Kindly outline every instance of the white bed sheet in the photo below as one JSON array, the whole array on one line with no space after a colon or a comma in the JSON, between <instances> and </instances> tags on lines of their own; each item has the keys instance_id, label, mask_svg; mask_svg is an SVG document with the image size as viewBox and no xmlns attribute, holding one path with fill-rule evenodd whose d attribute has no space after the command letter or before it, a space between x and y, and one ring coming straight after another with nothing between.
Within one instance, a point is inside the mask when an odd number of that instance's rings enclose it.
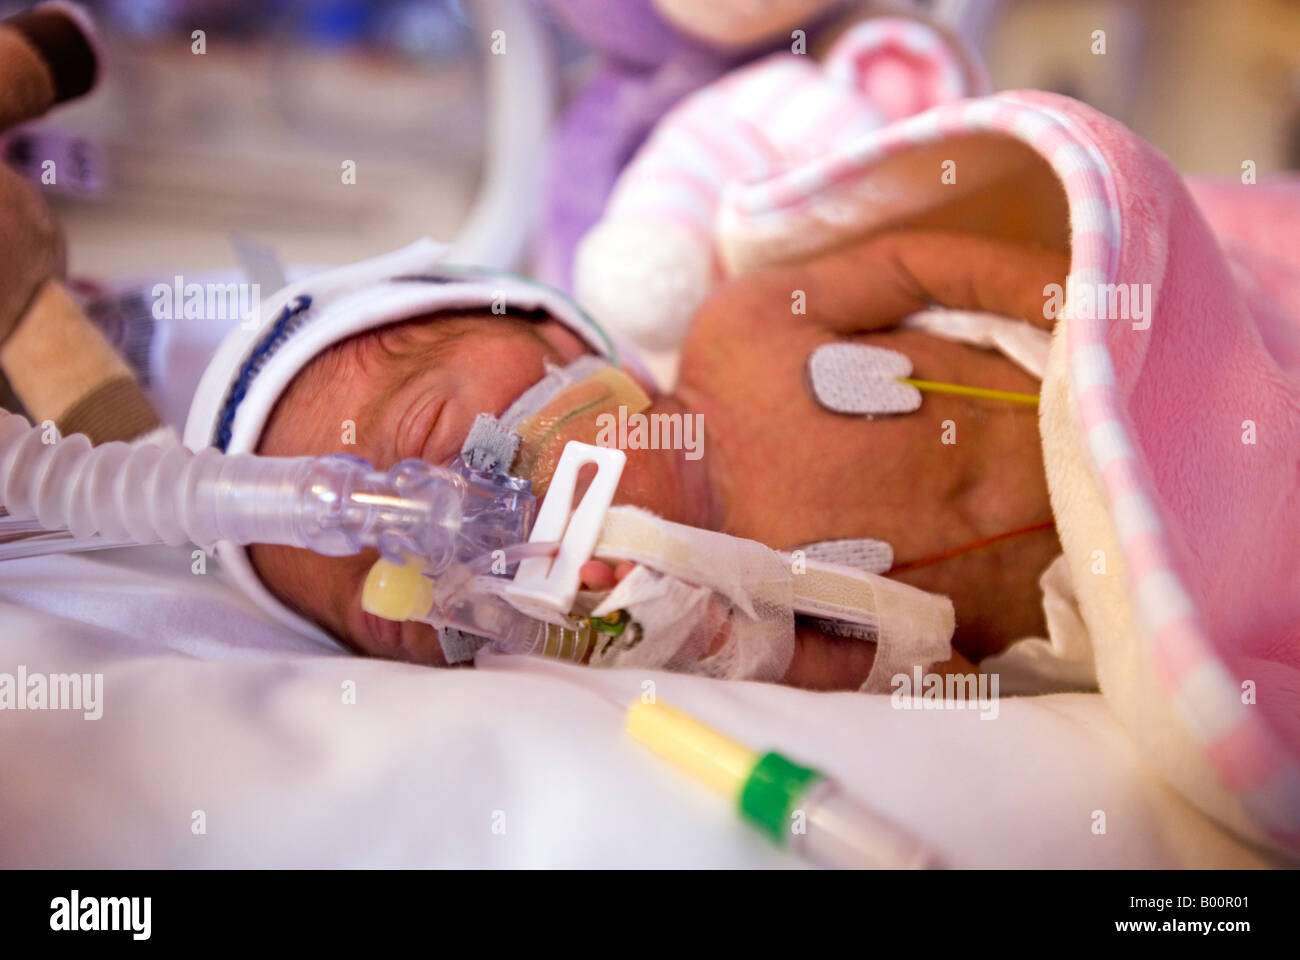
<instances>
[{"instance_id":1,"label":"white bed sheet","mask_svg":"<svg viewBox=\"0 0 1300 960\"><path fill-rule=\"evenodd\" d=\"M1081 867L1250 866L1266 863L1260 854L1224 835L1147 773L1098 695L1003 699L995 721L971 711L898 711L884 697L815 694L768 685L718 682L667 674L591 670L516 658L489 658L479 670L437 670L330 653L275 627L223 584L213 564L206 575L192 574L189 550L160 547L0 563L0 671L103 672L104 714L94 722L69 712L0 710L0 867L618 866L685 867L779 867L799 865L739 822L724 801L681 776L626 737L608 697L629 701L650 678L660 696L754 746L775 748L837 776L867 801L936 846L957 867ZM1093 833L1094 811L1106 812L1106 833ZM206 816L206 834L191 831L196 809ZM356 683L356 705L343 703L343 685Z\"/></svg>"}]
</instances>

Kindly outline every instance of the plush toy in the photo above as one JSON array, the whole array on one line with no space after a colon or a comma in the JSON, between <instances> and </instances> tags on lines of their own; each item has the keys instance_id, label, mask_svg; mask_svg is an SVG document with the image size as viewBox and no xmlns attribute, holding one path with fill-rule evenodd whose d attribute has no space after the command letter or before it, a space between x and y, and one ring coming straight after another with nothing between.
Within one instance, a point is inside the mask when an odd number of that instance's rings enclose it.
<instances>
[{"instance_id":1,"label":"plush toy","mask_svg":"<svg viewBox=\"0 0 1300 960\"><path fill-rule=\"evenodd\" d=\"M62 283L65 261L63 237L39 190L6 167L0 166L0 366L16 396L33 422L53 421L61 434L84 433L95 443L133 439L159 427L159 419L131 371ZM97 81L99 62L89 18L80 8L64 3L50 3L0 22L0 134L25 121L38 117L55 105L88 93Z\"/></svg>"},{"instance_id":2,"label":"plush toy","mask_svg":"<svg viewBox=\"0 0 1300 960\"><path fill-rule=\"evenodd\" d=\"M567 289L571 286L573 254L580 237L599 219L616 178L645 139L657 120L683 97L758 55L791 47L793 29L802 29L809 44L846 8L859 6L846 0L770 0L757 6L748 0L617 0L549 0L549 7L560 21L599 54L596 70L558 124L552 144L536 271L544 280Z\"/></svg>"},{"instance_id":3,"label":"plush toy","mask_svg":"<svg viewBox=\"0 0 1300 960\"><path fill-rule=\"evenodd\" d=\"M947 37L927 24L910 18L884 17L857 22L838 37L823 57L778 53L733 72L688 97L670 111L616 183L601 220L585 235L575 255L574 290L579 301L601 322L647 348L670 348L679 345L694 312L727 271L714 241L719 203L727 186L769 176L782 169L829 155L841 146L887 124L940 104L984 91L983 72Z\"/></svg>"}]
</instances>

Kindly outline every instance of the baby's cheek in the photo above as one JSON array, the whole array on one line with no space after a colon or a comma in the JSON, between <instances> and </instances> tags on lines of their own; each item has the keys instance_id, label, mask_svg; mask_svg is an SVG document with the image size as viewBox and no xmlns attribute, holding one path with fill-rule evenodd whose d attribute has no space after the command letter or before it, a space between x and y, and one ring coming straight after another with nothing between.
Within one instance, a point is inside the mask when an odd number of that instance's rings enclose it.
<instances>
[{"instance_id":1,"label":"baby's cheek","mask_svg":"<svg viewBox=\"0 0 1300 960\"><path fill-rule=\"evenodd\" d=\"M459 454L475 417L479 411L471 400L466 400L453 398L445 405L433 432L421 453L421 458L428 462L440 465L447 465Z\"/></svg>"},{"instance_id":2,"label":"baby's cheek","mask_svg":"<svg viewBox=\"0 0 1300 960\"><path fill-rule=\"evenodd\" d=\"M432 625L416 621L399 622L386 620L360 610L358 623L350 629L348 639L355 650L369 656L430 666L448 666L442 653L438 630Z\"/></svg>"},{"instance_id":3,"label":"baby's cheek","mask_svg":"<svg viewBox=\"0 0 1300 960\"><path fill-rule=\"evenodd\" d=\"M254 544L249 547L249 557L260 580L281 601L308 619L324 627L337 636L347 632L336 601L346 587L347 569L344 560L325 557L304 549L274 545Z\"/></svg>"},{"instance_id":4,"label":"baby's cheek","mask_svg":"<svg viewBox=\"0 0 1300 960\"><path fill-rule=\"evenodd\" d=\"M477 416L484 413L500 416L521 393L541 377L540 371L537 378L512 378L506 382L485 372L458 385L444 406L434 430L422 454L424 459L439 464L447 464L459 454Z\"/></svg>"},{"instance_id":5,"label":"baby's cheek","mask_svg":"<svg viewBox=\"0 0 1300 960\"><path fill-rule=\"evenodd\" d=\"M565 359L544 341L520 331L509 331L502 334L493 334L463 346L455 355L455 379L434 436L438 452L448 460L458 453L476 417L482 413L501 416L524 391L538 382L546 373L546 361L561 364Z\"/></svg>"}]
</instances>

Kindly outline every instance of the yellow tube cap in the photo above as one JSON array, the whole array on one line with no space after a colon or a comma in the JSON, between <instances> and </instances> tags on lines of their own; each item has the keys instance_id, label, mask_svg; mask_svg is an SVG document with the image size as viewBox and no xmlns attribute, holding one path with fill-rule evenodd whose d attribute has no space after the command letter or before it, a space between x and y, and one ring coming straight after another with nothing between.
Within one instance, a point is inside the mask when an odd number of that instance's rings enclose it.
<instances>
[{"instance_id":1,"label":"yellow tube cap","mask_svg":"<svg viewBox=\"0 0 1300 960\"><path fill-rule=\"evenodd\" d=\"M433 584L425 576L417 563L399 565L380 558L371 568L363 585L362 606L367 613L389 620L402 621L419 618L428 614L434 602Z\"/></svg>"}]
</instances>

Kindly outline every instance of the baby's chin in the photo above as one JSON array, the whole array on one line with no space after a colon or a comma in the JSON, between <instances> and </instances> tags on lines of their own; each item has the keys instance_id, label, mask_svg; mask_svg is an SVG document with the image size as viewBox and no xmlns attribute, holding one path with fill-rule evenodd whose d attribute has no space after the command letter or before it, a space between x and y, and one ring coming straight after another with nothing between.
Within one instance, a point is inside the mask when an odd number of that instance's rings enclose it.
<instances>
[{"instance_id":1,"label":"baby's chin","mask_svg":"<svg viewBox=\"0 0 1300 960\"><path fill-rule=\"evenodd\" d=\"M427 666L449 666L442 651L438 629L430 624L417 621L389 621L360 610L358 623L349 626L350 643L358 652L371 656L420 664Z\"/></svg>"}]
</instances>

